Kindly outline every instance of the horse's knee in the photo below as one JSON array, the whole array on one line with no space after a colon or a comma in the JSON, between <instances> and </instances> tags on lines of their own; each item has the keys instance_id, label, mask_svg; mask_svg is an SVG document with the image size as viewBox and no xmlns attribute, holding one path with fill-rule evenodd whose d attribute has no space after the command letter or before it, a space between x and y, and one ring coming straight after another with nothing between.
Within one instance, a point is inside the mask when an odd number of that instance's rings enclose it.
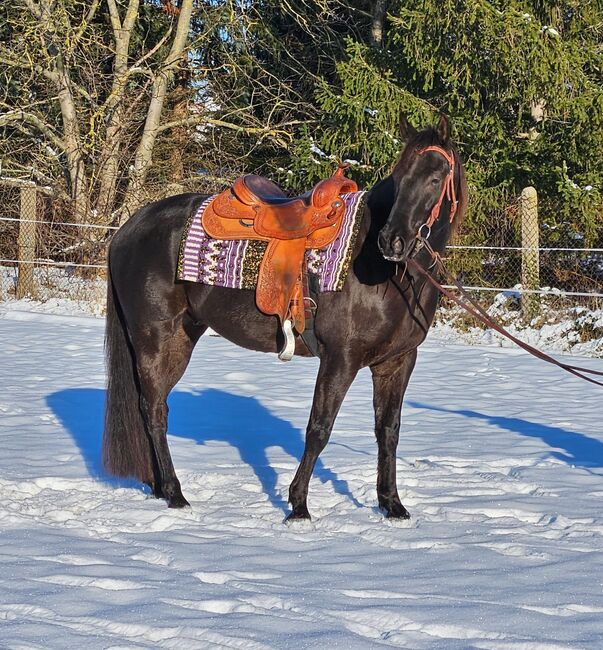
<instances>
[{"instance_id":1,"label":"horse's knee","mask_svg":"<svg viewBox=\"0 0 603 650\"><path fill-rule=\"evenodd\" d=\"M315 426L309 425L306 435L306 450L320 453L324 448L328 442L331 434L332 428L331 426L327 426L321 425Z\"/></svg>"},{"instance_id":2,"label":"horse's knee","mask_svg":"<svg viewBox=\"0 0 603 650\"><path fill-rule=\"evenodd\" d=\"M388 455L395 454L396 452L399 440L399 435L400 421L398 418L397 422L394 422L390 425L377 428L376 432L376 436L378 443L380 452Z\"/></svg>"}]
</instances>

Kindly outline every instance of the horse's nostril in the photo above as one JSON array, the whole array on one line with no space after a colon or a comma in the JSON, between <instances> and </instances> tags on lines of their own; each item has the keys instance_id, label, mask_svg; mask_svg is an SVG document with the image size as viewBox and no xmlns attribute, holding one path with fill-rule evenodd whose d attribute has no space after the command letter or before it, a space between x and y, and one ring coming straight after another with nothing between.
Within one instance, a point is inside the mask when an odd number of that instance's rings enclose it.
<instances>
[{"instance_id":1,"label":"horse's nostril","mask_svg":"<svg viewBox=\"0 0 603 650\"><path fill-rule=\"evenodd\" d=\"M393 239L392 244L392 249L395 254L398 255L402 253L404 249L404 245L402 241L399 237L397 237Z\"/></svg>"},{"instance_id":2,"label":"horse's nostril","mask_svg":"<svg viewBox=\"0 0 603 650\"><path fill-rule=\"evenodd\" d=\"M384 231L380 231L378 237L378 244L381 251L387 250L386 249L387 245L387 239L383 232Z\"/></svg>"}]
</instances>

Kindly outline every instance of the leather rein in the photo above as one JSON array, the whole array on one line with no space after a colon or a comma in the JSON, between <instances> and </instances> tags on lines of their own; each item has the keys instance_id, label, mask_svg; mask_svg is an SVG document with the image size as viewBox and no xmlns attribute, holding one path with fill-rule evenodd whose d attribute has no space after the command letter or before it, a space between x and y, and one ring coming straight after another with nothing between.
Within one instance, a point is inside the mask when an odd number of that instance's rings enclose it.
<instances>
[{"instance_id":1,"label":"leather rein","mask_svg":"<svg viewBox=\"0 0 603 650\"><path fill-rule=\"evenodd\" d=\"M431 233L431 227L438 217L444 196L451 201L450 222L452 222L458 207L454 185L454 169L455 163L453 154L437 146L430 146L418 151L419 154L429 151L433 151L444 156L450 166L450 170L445 179L438 201L432 210L428 219L419 229L416 236L417 242L410 257L407 261L408 266L413 269L421 275L444 296L461 307L475 318L510 340L518 346L534 356L542 360L557 366L574 375L598 386L603 386L603 381L592 378L588 375L603 377L603 372L561 362L514 336L492 318L480 304L471 297L462 285L447 269L440 254L434 250L427 240ZM433 262L426 271L414 258L422 248L426 249L432 257ZM438 274L458 289L460 296L445 288L435 279L429 271L434 268L437 270ZM421 232L427 227L427 232L424 237Z\"/></svg>"}]
</instances>

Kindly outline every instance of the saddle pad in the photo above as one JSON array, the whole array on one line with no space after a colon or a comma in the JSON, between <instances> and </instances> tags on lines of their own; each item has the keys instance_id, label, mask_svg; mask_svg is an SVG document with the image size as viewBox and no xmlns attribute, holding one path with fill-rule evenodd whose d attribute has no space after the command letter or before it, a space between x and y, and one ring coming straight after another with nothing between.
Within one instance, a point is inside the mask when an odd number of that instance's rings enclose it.
<instances>
[{"instance_id":1,"label":"saddle pad","mask_svg":"<svg viewBox=\"0 0 603 650\"><path fill-rule=\"evenodd\" d=\"M260 264L268 242L253 240L219 240L210 238L202 227L201 219L204 211L215 196L211 196L204 201L190 218L183 232L179 254L177 279L222 287L252 290L256 288ZM319 292L338 291L342 290L350 266L352 252L357 238L363 211L363 197L365 192L342 194L346 207L341 229L337 238L325 248L306 250L306 259L309 272L314 273L319 277Z\"/></svg>"}]
</instances>

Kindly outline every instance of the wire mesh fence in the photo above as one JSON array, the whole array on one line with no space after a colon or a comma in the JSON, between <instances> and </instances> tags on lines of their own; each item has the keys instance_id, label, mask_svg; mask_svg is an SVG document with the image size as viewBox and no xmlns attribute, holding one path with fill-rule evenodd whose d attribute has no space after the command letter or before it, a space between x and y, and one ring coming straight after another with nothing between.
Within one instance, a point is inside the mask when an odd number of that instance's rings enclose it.
<instances>
[{"instance_id":1,"label":"wire mesh fence","mask_svg":"<svg viewBox=\"0 0 603 650\"><path fill-rule=\"evenodd\" d=\"M60 200L54 199L49 193L26 182L0 181L0 299L13 298L28 298L44 301L65 298L89 303L91 310L102 312L104 298L105 260L106 241L115 228L90 224L76 224L64 216L68 211Z\"/></svg>"},{"instance_id":2,"label":"wire mesh fence","mask_svg":"<svg viewBox=\"0 0 603 650\"><path fill-rule=\"evenodd\" d=\"M603 248L580 249L560 248L547 248L525 249L519 247L453 246L448 247L447 256L447 265L461 283L474 290L486 294L505 291L529 295L534 294L581 304L603 302ZM522 263L525 253L537 252L539 256L539 285L535 287L525 286L522 280Z\"/></svg>"},{"instance_id":3,"label":"wire mesh fence","mask_svg":"<svg viewBox=\"0 0 603 650\"><path fill-rule=\"evenodd\" d=\"M105 269L106 245L116 227L74 223L64 216L68 213L63 203L30 184L0 182L0 299L28 297L44 301L65 298L88 303L92 311L101 313L104 308L106 274ZM579 306L603 309L603 248L583 248L579 239L575 241L576 246L542 246L540 240L536 196L524 192L515 207L521 214L522 226L506 234L505 240L493 245L465 245L457 242L448 248L447 265L453 274L488 305L501 291L514 298L526 317L531 318L546 309Z\"/></svg>"},{"instance_id":4,"label":"wire mesh fence","mask_svg":"<svg viewBox=\"0 0 603 650\"><path fill-rule=\"evenodd\" d=\"M526 320L533 318L546 309L560 309L576 306L603 308L603 248L584 247L581 235L577 233L561 238L561 245L555 242L545 224L539 220L537 194L535 188L527 187L507 210L520 220L518 227L505 229L504 233L500 234L496 245L468 245L456 244L448 247L448 265L453 274L467 287L481 294L486 301L489 295L503 292L516 298Z\"/></svg>"}]
</instances>

